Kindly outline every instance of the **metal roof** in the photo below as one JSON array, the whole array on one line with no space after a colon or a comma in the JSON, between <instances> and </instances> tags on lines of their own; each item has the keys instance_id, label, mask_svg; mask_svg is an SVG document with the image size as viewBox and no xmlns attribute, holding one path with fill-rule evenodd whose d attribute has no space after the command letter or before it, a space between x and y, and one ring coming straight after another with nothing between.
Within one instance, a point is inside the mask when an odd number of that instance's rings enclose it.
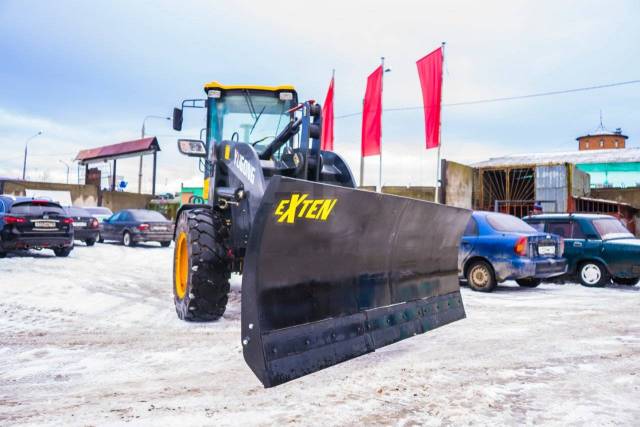
<instances>
[{"instance_id":1,"label":"metal roof","mask_svg":"<svg viewBox=\"0 0 640 427\"><path fill-rule=\"evenodd\" d=\"M83 164L135 156L151 153L157 151L161 151L156 137L148 137L141 139L133 140L105 146L82 150L76 156L75 160Z\"/></svg>"},{"instance_id":2,"label":"metal roof","mask_svg":"<svg viewBox=\"0 0 640 427\"><path fill-rule=\"evenodd\" d=\"M572 163L576 164L591 163L633 163L640 162L640 148L634 146L633 148L615 149L574 151L520 154L491 158L487 160L470 165L477 168L529 165L542 165Z\"/></svg>"}]
</instances>

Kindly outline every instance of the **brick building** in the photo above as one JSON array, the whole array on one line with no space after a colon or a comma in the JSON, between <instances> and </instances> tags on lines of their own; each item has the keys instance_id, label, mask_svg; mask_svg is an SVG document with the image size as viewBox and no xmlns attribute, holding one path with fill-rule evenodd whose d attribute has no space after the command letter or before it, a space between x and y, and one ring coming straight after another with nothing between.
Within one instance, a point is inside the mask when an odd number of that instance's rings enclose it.
<instances>
[{"instance_id":1,"label":"brick building","mask_svg":"<svg viewBox=\"0 0 640 427\"><path fill-rule=\"evenodd\" d=\"M576 138L579 143L579 151L591 150L614 149L624 149L626 145L627 136L622 134L621 128L618 128L612 132L607 130L601 125L599 129L593 134L584 135Z\"/></svg>"}]
</instances>

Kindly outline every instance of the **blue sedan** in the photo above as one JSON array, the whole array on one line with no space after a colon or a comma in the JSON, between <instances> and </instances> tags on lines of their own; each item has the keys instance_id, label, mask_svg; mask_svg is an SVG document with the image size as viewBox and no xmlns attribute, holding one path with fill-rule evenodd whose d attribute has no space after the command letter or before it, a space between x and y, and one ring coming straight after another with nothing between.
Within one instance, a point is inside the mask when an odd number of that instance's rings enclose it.
<instances>
[{"instance_id":1,"label":"blue sedan","mask_svg":"<svg viewBox=\"0 0 640 427\"><path fill-rule=\"evenodd\" d=\"M564 246L563 239L555 235L539 232L520 219L514 216L493 212L476 211L472 215L461 240L459 252L459 271L461 276L474 291L491 292L499 282L514 280L522 287L537 287L543 279L565 274L568 262L562 257Z\"/></svg>"}]
</instances>

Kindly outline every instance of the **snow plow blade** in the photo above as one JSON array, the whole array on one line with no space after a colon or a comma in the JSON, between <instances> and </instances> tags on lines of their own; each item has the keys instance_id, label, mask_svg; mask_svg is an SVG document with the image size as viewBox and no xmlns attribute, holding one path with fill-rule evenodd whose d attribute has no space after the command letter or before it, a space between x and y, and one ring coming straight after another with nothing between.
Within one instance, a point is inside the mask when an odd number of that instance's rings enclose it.
<instances>
[{"instance_id":1,"label":"snow plow blade","mask_svg":"<svg viewBox=\"0 0 640 427\"><path fill-rule=\"evenodd\" d=\"M447 324L465 317L458 281L457 262L459 240L471 214L468 210L401 197L281 177L272 177L254 220L245 258L242 287L242 342L245 361L265 387L272 387L370 352L376 349Z\"/></svg>"}]
</instances>

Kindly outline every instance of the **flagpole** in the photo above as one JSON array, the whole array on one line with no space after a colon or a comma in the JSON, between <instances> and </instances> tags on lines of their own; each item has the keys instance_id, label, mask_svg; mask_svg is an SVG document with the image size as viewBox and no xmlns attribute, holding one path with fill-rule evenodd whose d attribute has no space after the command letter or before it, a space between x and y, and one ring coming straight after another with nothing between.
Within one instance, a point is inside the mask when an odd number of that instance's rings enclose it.
<instances>
[{"instance_id":1,"label":"flagpole","mask_svg":"<svg viewBox=\"0 0 640 427\"><path fill-rule=\"evenodd\" d=\"M381 112L380 135L380 143L379 166L379 187L378 192L382 193L382 114ZM384 66L384 62L385 58L381 56L381 66L382 70L381 81L381 95L380 93L381 101L381 108L382 106L383 86L385 69Z\"/></svg>"},{"instance_id":2,"label":"flagpole","mask_svg":"<svg viewBox=\"0 0 640 427\"><path fill-rule=\"evenodd\" d=\"M360 171L360 187L364 187L364 154L362 148L362 140L361 142L361 152ZM364 97L362 101L363 109L363 121L364 119Z\"/></svg>"},{"instance_id":3,"label":"flagpole","mask_svg":"<svg viewBox=\"0 0 640 427\"><path fill-rule=\"evenodd\" d=\"M438 138L437 161L436 168L435 197L435 202L440 204L440 191L441 157L441 150L442 142L441 133L442 125L441 127L442 119L442 107L440 104L440 117L438 129L439 133ZM440 90L442 94L443 86L444 62L445 58L444 54L445 52L445 46L446 42L442 42L441 46L442 52L442 67L440 79Z\"/></svg>"}]
</instances>

